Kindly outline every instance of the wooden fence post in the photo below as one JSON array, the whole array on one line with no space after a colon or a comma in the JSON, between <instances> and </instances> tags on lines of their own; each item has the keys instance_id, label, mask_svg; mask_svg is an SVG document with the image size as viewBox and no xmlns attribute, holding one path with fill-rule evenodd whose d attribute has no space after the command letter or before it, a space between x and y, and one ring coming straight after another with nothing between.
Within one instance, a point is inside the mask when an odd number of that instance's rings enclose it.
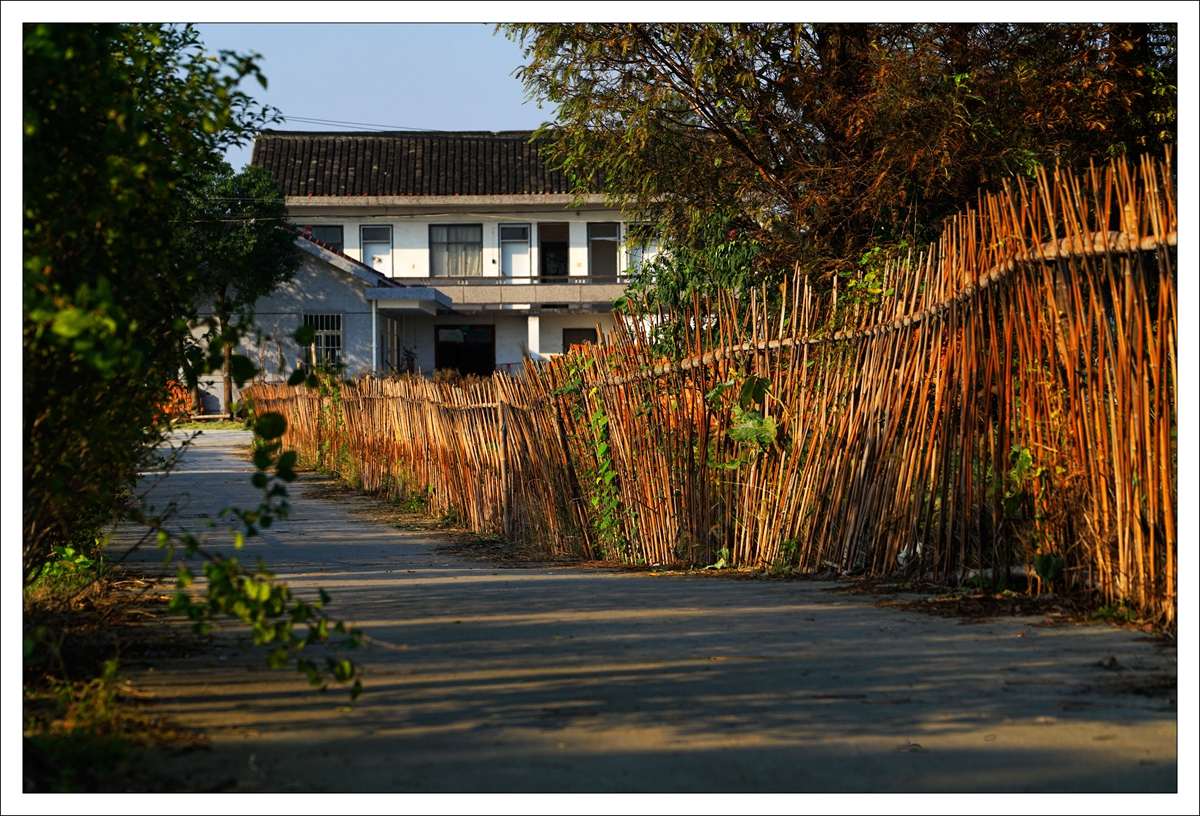
<instances>
[{"instance_id":1,"label":"wooden fence post","mask_svg":"<svg viewBox=\"0 0 1200 816\"><path fill-rule=\"evenodd\" d=\"M507 446L507 430L505 404L503 396L497 387L497 398L498 446L502 511L503 533L505 540L511 540L512 525L510 500L509 469Z\"/></svg>"}]
</instances>

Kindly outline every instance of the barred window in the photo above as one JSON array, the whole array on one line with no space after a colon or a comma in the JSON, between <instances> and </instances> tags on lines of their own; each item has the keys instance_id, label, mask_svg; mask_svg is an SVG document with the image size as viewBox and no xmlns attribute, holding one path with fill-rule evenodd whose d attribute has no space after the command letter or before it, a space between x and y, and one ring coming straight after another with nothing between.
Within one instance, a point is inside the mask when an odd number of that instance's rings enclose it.
<instances>
[{"instance_id":1,"label":"barred window","mask_svg":"<svg viewBox=\"0 0 1200 816\"><path fill-rule=\"evenodd\" d=\"M315 328L315 336L312 344L305 352L305 366L308 370L314 367L327 368L336 368L342 365L343 338L342 333L342 316L338 314L304 314L302 324Z\"/></svg>"},{"instance_id":2,"label":"barred window","mask_svg":"<svg viewBox=\"0 0 1200 816\"><path fill-rule=\"evenodd\" d=\"M431 276L436 277L478 277L482 275L482 225L430 225L429 239Z\"/></svg>"}]
</instances>

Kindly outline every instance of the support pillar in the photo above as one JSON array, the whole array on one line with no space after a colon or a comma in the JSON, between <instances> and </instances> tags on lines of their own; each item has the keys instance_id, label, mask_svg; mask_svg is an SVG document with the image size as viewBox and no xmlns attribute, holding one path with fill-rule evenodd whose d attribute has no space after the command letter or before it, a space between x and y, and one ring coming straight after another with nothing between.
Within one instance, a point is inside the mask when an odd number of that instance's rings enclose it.
<instances>
[{"instance_id":1,"label":"support pillar","mask_svg":"<svg viewBox=\"0 0 1200 816\"><path fill-rule=\"evenodd\" d=\"M372 300L372 320L371 324L372 328L372 375L377 376L379 368L378 346L379 344L378 321L378 301Z\"/></svg>"},{"instance_id":2,"label":"support pillar","mask_svg":"<svg viewBox=\"0 0 1200 816\"><path fill-rule=\"evenodd\" d=\"M527 319L527 350L530 358L536 361L542 359L540 353L540 317L537 315L530 315Z\"/></svg>"}]
</instances>

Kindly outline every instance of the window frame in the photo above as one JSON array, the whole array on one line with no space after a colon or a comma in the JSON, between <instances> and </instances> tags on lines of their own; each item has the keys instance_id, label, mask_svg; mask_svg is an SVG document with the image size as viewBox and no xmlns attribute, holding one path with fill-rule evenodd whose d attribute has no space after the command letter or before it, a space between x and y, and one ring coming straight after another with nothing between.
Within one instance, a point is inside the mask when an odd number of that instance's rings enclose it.
<instances>
[{"instance_id":1,"label":"window frame","mask_svg":"<svg viewBox=\"0 0 1200 816\"><path fill-rule=\"evenodd\" d=\"M373 260L367 256L366 245L371 244L381 244L385 242L377 239L367 240L365 233L367 229L386 229L388 235L387 242L387 264L384 270L376 269L377 272L390 276L394 274L394 230L391 224L359 224L359 254L364 265L375 269Z\"/></svg>"},{"instance_id":2,"label":"window frame","mask_svg":"<svg viewBox=\"0 0 1200 816\"><path fill-rule=\"evenodd\" d=\"M479 349L486 349L486 357L492 361L488 373L494 372L496 368L496 325L487 323L479 324L461 324L435 323L433 336L434 344L434 370L446 370L444 355L446 351L443 346L472 347ZM464 340L460 342L441 340L441 332L445 330L455 331L488 329L490 337L486 342L466 341L464 332ZM464 376L472 372L464 372L458 368L460 374ZM480 372L475 372L480 376L488 376Z\"/></svg>"},{"instance_id":3,"label":"window frame","mask_svg":"<svg viewBox=\"0 0 1200 816\"><path fill-rule=\"evenodd\" d=\"M556 281L567 280L570 276L570 222L564 221L549 221L545 222L537 222L537 254L536 277L543 281ZM561 275L547 272L547 265L550 255L547 244L561 245L565 249L566 257ZM558 227L562 229L564 236L563 240L547 240L545 234L547 230L556 231Z\"/></svg>"},{"instance_id":4,"label":"window frame","mask_svg":"<svg viewBox=\"0 0 1200 816\"><path fill-rule=\"evenodd\" d=\"M521 223L517 222L507 223L497 224L497 249L499 265L499 277L504 278L514 278L523 280L527 278L533 273L532 264L532 239L533 233L532 224L528 222ZM507 273L504 268L504 249L506 244L511 245L523 245L526 252L526 257L529 268L524 275L513 275L510 269ZM505 229L520 228L525 230L525 239L507 239L503 237Z\"/></svg>"},{"instance_id":5,"label":"window frame","mask_svg":"<svg viewBox=\"0 0 1200 816\"><path fill-rule=\"evenodd\" d=\"M346 368L345 357L345 312L331 312L311 313L305 312L300 315L300 326L314 325L315 333L313 342L303 348L303 361L302 366L306 372L310 373L317 368L323 368L332 355L333 360L328 367L336 371ZM319 325L321 321L335 324L336 328L323 328ZM336 346L328 343L327 340L334 337L338 340ZM321 354L317 353L319 341L326 341L320 343ZM322 361L319 365L314 360L319 357ZM334 355L326 354L330 350L336 351Z\"/></svg>"},{"instance_id":6,"label":"window frame","mask_svg":"<svg viewBox=\"0 0 1200 816\"><path fill-rule=\"evenodd\" d=\"M483 223L430 223L428 227L427 235L429 259L429 274L431 278L445 278L450 279L483 277ZM435 257L436 259L435 245L446 247L455 246L469 247L473 245L478 249L474 259L476 272L460 275L438 274L436 270ZM478 230L478 243L462 241L450 241L448 231L453 228L463 228L468 227ZM443 242L434 242L434 229L447 229L447 240ZM449 258L448 248L445 255Z\"/></svg>"},{"instance_id":7,"label":"window frame","mask_svg":"<svg viewBox=\"0 0 1200 816\"><path fill-rule=\"evenodd\" d=\"M627 226L624 245L627 253L626 274L640 272L645 265L650 262L661 252L660 242L661 234L648 223L638 222Z\"/></svg>"},{"instance_id":8,"label":"window frame","mask_svg":"<svg viewBox=\"0 0 1200 816\"><path fill-rule=\"evenodd\" d=\"M298 225L306 234L310 238L332 248L334 252L344 253L345 247L345 232L344 225L340 224L335 225L321 224L305 224L303 225ZM337 230L339 235L339 241L335 242L331 242L317 236L314 231L318 229L323 230Z\"/></svg>"},{"instance_id":9,"label":"window frame","mask_svg":"<svg viewBox=\"0 0 1200 816\"><path fill-rule=\"evenodd\" d=\"M613 243L615 255L611 278L615 279L619 277L621 273L620 252L622 236L621 221L606 221L604 222L587 222L586 236L588 256L588 277L597 277L593 257L593 246L595 242ZM593 227L610 226L615 226L615 236L593 236ZM605 278L611 277L605 274Z\"/></svg>"}]
</instances>

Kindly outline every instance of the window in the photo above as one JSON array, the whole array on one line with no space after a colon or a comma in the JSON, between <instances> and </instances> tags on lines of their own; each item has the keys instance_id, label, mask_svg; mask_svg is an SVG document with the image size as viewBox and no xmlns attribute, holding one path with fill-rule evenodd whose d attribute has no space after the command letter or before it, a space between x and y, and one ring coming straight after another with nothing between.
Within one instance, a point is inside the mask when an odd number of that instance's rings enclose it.
<instances>
[{"instance_id":1,"label":"window","mask_svg":"<svg viewBox=\"0 0 1200 816\"><path fill-rule=\"evenodd\" d=\"M315 336L312 344L305 352L305 368L310 369L315 366L322 368L339 368L342 364L342 316L338 314L304 314L303 319L303 326L312 326L315 330Z\"/></svg>"},{"instance_id":2,"label":"window","mask_svg":"<svg viewBox=\"0 0 1200 816\"><path fill-rule=\"evenodd\" d=\"M529 252L530 229L528 225L502 225L499 227L501 254L501 274L505 277L528 277L530 271Z\"/></svg>"},{"instance_id":3,"label":"window","mask_svg":"<svg viewBox=\"0 0 1200 816\"><path fill-rule=\"evenodd\" d=\"M301 228L314 239L330 247L338 252L342 252L344 248L343 227L339 225L335 226L308 225Z\"/></svg>"},{"instance_id":4,"label":"window","mask_svg":"<svg viewBox=\"0 0 1200 816\"><path fill-rule=\"evenodd\" d=\"M620 224L616 222L588 223L589 267L589 274L593 277L616 279L618 251L620 236Z\"/></svg>"},{"instance_id":5,"label":"window","mask_svg":"<svg viewBox=\"0 0 1200 816\"><path fill-rule=\"evenodd\" d=\"M482 273L482 225L431 225L429 235L431 276L436 277L480 277Z\"/></svg>"},{"instance_id":6,"label":"window","mask_svg":"<svg viewBox=\"0 0 1200 816\"><path fill-rule=\"evenodd\" d=\"M563 340L562 344L564 352L577 345L594 344L597 342L597 331L593 328L565 328L563 331Z\"/></svg>"},{"instance_id":7,"label":"window","mask_svg":"<svg viewBox=\"0 0 1200 816\"><path fill-rule=\"evenodd\" d=\"M392 226L361 226L362 248L362 262L384 275L390 276L392 272Z\"/></svg>"},{"instance_id":8,"label":"window","mask_svg":"<svg viewBox=\"0 0 1200 816\"><path fill-rule=\"evenodd\" d=\"M651 224L630 224L627 236L627 244L629 256L629 270L634 271L639 271L647 264L652 261L659 252L658 237Z\"/></svg>"}]
</instances>

